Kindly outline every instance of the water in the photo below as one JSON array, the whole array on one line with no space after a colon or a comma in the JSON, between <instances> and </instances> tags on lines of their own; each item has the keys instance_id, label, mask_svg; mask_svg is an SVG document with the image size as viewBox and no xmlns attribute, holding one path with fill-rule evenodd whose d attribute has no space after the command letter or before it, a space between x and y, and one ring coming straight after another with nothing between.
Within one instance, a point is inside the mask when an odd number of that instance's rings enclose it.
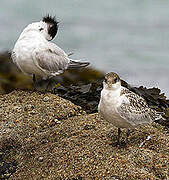
<instances>
[{"instance_id":1,"label":"water","mask_svg":"<svg viewBox=\"0 0 169 180\"><path fill-rule=\"evenodd\" d=\"M48 1L44 0L39 1L29 0L1 0L0 7L0 51L11 49L19 35L25 26L33 21L37 21L41 19L42 16L48 13L55 15L60 22L60 27L58 35L54 40L54 41L67 52L74 52L73 58L80 58L89 60L94 67L105 72L114 71L120 74L121 77L131 84L136 85L144 85L148 87L158 86L169 98L169 9L169 0L144 0L140 1L136 0L124 0L126 1L112 0L101 1L95 0L73 0L69 1L65 0L52 0Z\"/></svg>"}]
</instances>

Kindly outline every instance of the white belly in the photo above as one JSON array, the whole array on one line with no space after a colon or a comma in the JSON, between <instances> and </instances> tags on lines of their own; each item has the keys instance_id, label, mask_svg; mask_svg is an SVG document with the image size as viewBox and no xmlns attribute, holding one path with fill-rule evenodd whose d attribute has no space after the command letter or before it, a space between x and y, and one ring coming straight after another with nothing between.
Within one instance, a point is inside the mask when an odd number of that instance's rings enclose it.
<instances>
[{"instance_id":1,"label":"white belly","mask_svg":"<svg viewBox=\"0 0 169 180\"><path fill-rule=\"evenodd\" d=\"M102 90L100 102L98 108L99 112L104 119L105 120L117 127L120 128L131 128L132 126L128 121L122 118L119 114L117 110L117 108L122 102L123 101L119 98L121 97L117 98L110 93L106 92L103 91L105 90Z\"/></svg>"},{"instance_id":2,"label":"white belly","mask_svg":"<svg viewBox=\"0 0 169 180\"><path fill-rule=\"evenodd\" d=\"M34 63L32 59L20 58L18 58L18 60L16 62L18 66L21 70L23 72L26 74L31 75L33 74L38 75L43 77L44 76L44 72L41 71Z\"/></svg>"},{"instance_id":3,"label":"white belly","mask_svg":"<svg viewBox=\"0 0 169 180\"><path fill-rule=\"evenodd\" d=\"M105 120L117 127L120 128L131 128L132 126L129 122L124 119L117 113L116 109L110 108L105 108L105 104L104 103L100 103L99 108L99 112L104 119Z\"/></svg>"}]
</instances>

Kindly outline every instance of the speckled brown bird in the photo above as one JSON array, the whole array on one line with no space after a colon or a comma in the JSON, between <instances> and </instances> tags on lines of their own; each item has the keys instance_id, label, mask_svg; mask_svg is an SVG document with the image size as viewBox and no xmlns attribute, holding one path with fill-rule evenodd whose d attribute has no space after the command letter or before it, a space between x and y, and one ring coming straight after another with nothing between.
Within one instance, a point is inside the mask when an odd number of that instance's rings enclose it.
<instances>
[{"instance_id":1,"label":"speckled brown bird","mask_svg":"<svg viewBox=\"0 0 169 180\"><path fill-rule=\"evenodd\" d=\"M116 73L112 72L106 74L105 79L103 83L103 89L101 92L101 96L100 101L98 107L99 112L104 119L115 126L118 127L118 140L117 142L119 145L120 141L120 137L121 129L119 128L127 128L128 130L126 141L126 144L129 134L129 130L143 124L150 123L154 121L162 118L162 117L161 113L154 110L150 108L145 100L140 96L129 90L121 85L121 81L119 77Z\"/></svg>"}]
</instances>

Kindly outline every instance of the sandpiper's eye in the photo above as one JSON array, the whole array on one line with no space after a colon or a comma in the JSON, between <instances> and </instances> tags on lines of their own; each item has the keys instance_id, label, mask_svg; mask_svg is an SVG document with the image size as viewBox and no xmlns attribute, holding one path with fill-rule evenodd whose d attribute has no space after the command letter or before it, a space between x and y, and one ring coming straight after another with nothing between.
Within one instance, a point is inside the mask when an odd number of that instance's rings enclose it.
<instances>
[{"instance_id":1,"label":"sandpiper's eye","mask_svg":"<svg viewBox=\"0 0 169 180\"><path fill-rule=\"evenodd\" d=\"M118 81L117 76L114 80L115 83Z\"/></svg>"},{"instance_id":2,"label":"sandpiper's eye","mask_svg":"<svg viewBox=\"0 0 169 180\"><path fill-rule=\"evenodd\" d=\"M40 28L39 31L42 31L43 29L44 28Z\"/></svg>"}]
</instances>

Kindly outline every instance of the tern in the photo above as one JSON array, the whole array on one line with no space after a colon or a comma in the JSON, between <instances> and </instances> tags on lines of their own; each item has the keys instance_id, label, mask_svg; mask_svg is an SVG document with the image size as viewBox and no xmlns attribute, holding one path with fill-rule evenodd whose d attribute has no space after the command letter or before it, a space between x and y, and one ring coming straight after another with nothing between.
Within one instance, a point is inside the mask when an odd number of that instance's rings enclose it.
<instances>
[{"instance_id":1,"label":"tern","mask_svg":"<svg viewBox=\"0 0 169 180\"><path fill-rule=\"evenodd\" d=\"M49 79L55 76L62 74L65 70L69 69L73 69L85 67L89 65L91 63L87 62L84 62L80 60L76 60L70 59L68 54L67 54L59 47L54 43L50 41L56 36L58 29L58 23L55 18L49 15L48 15L44 17L41 21L32 23L27 26L20 35L12 51L12 52L11 56L13 61L22 72L28 75L33 77L33 81L35 84L36 80L36 76L40 76L43 80Z\"/></svg>"}]
</instances>

